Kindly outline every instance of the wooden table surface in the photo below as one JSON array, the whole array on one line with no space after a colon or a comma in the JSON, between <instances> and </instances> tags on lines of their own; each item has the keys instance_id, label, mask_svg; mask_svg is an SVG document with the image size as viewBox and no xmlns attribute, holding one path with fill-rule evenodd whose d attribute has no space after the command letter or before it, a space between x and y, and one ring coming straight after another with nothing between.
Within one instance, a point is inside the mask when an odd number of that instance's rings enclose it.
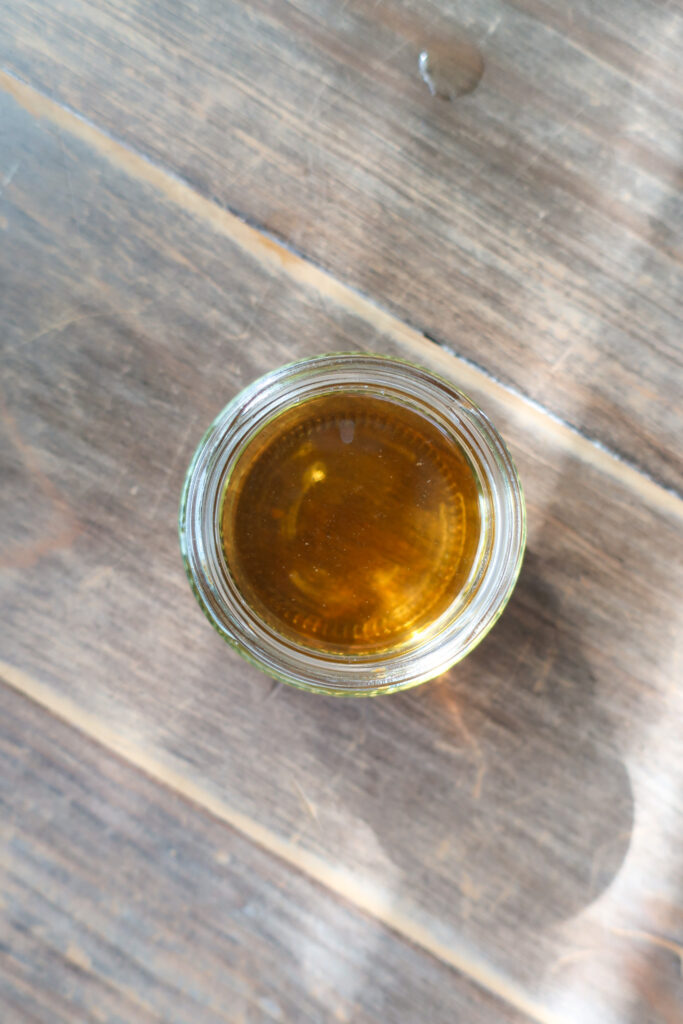
<instances>
[{"instance_id":1,"label":"wooden table surface","mask_svg":"<svg viewBox=\"0 0 683 1024\"><path fill-rule=\"evenodd\" d=\"M436 0L248 0L5 0L0 6L0 511L0 1018L1 1022L454 1024L673 1024L683 1018L682 373L683 10L677 0ZM224 645L196 608L179 556L175 518L185 468L207 424L243 384L293 358L346 348L410 357L452 378L493 416L518 462L529 505L529 546L522 574L505 616L478 649L444 678L402 695L352 702L312 696L273 684ZM434 96L417 70L425 50L432 84L452 99Z\"/></svg>"}]
</instances>

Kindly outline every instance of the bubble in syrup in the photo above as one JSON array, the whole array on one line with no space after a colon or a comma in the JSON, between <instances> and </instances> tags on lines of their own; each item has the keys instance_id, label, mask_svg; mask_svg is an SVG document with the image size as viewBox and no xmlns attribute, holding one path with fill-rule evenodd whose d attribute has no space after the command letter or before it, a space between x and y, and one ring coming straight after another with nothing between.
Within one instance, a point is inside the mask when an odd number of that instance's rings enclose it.
<instances>
[{"instance_id":1,"label":"bubble in syrup","mask_svg":"<svg viewBox=\"0 0 683 1024\"><path fill-rule=\"evenodd\" d=\"M341 442L345 444L349 444L353 441L355 433L355 425L353 421L348 419L340 421L339 429Z\"/></svg>"}]
</instances>

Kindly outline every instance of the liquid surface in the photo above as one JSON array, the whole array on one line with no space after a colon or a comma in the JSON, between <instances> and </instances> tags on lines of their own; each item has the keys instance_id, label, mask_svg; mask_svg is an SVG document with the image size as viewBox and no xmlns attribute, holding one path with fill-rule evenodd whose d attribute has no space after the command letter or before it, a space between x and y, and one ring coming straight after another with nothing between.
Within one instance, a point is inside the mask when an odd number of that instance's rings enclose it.
<instances>
[{"instance_id":1,"label":"liquid surface","mask_svg":"<svg viewBox=\"0 0 683 1024\"><path fill-rule=\"evenodd\" d=\"M477 485L471 468L458 445L422 416L385 399L339 394L315 397L281 414L252 440L239 459L226 489L221 516L223 546L228 567L239 589L255 612L283 635L313 650L358 654L390 650L411 642L450 606L465 584L475 559L481 527Z\"/></svg>"}]
</instances>

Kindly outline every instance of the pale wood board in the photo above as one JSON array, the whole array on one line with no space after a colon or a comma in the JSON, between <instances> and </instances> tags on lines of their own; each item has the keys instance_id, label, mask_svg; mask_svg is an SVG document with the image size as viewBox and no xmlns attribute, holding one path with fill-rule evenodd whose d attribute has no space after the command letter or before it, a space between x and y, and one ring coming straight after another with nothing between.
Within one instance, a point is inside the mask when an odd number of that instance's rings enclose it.
<instances>
[{"instance_id":1,"label":"pale wood board","mask_svg":"<svg viewBox=\"0 0 683 1024\"><path fill-rule=\"evenodd\" d=\"M3 478L2 675L6 681L329 888L538 1021L667 1021L660 1011L679 996L681 712L680 679L680 504L609 459L584 459L573 435L396 322L380 330L369 306L352 307L291 270L298 258L240 234L233 221L216 209L214 230L206 204L185 203L188 191L133 172L116 147L85 142L79 122L37 101L31 114L6 96L2 101L3 151L17 168L2 197L3 357ZM440 682L397 698L342 703L279 689L236 657L208 628L187 587L177 549L175 517L184 468L207 423L243 383L295 356L361 346L416 359L463 380L502 429L519 464L530 508L529 554L512 605L481 648Z\"/></svg>"},{"instance_id":2,"label":"pale wood board","mask_svg":"<svg viewBox=\"0 0 683 1024\"><path fill-rule=\"evenodd\" d=\"M605 0L557 5L538 0L440 0L436 2L339 0L253 0L248 4L194 0L173 4L146 0L7 0L0 12L0 63L187 179L197 190L265 228L405 319L677 490L681 485L681 170L683 114L680 68L683 18L679 5ZM433 98L417 73L418 56L423 47L478 49L485 67L477 89L452 103Z\"/></svg>"}]
</instances>

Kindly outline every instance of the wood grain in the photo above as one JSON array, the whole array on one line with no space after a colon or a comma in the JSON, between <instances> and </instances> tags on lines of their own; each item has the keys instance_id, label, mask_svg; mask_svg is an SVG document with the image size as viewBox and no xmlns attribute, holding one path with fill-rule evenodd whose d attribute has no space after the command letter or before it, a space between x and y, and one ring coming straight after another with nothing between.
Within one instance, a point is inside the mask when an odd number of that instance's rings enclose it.
<instances>
[{"instance_id":1,"label":"wood grain","mask_svg":"<svg viewBox=\"0 0 683 1024\"><path fill-rule=\"evenodd\" d=\"M2 685L0 727L0 871L3 905L0 921L0 1014L4 1023L106 1021L210 1024L284 1021L401 1024L407 1020L466 1021L475 1024L524 1024L525 1018L439 962L407 944L195 806L162 787Z\"/></svg>"},{"instance_id":2,"label":"wood grain","mask_svg":"<svg viewBox=\"0 0 683 1024\"><path fill-rule=\"evenodd\" d=\"M3 195L0 264L5 322L2 380L3 573L0 583L3 677L275 853L538 1021L666 1021L658 1008L680 994L681 813L676 793L683 775L680 746L680 571L675 561L680 535L680 504L661 503L579 457L563 432L540 429L538 415L499 388L471 389L501 427L520 466L530 512L530 550L518 589L502 621L478 651L439 683L384 701L342 703L277 689L219 642L193 603L177 551L175 516L185 466L208 421L243 383L296 355L357 346L400 354L481 380L437 349L391 332L290 273L264 238L261 253L232 239L221 214L213 231L207 219L85 143L67 119L41 122L6 97L2 102L3 147L15 172Z\"/></svg>"},{"instance_id":3,"label":"wood grain","mask_svg":"<svg viewBox=\"0 0 683 1024\"><path fill-rule=\"evenodd\" d=\"M141 2L10 0L0 12L0 59L5 65L184 177L203 193L259 224L411 323L618 452L670 487L680 489L681 259L681 153L683 129L679 64L683 19L676 5L594 2L561 7L538 0L419 3L318 0L231 2ZM476 91L450 104L432 96L417 74L417 54L436 43L456 53L480 50L486 68Z\"/></svg>"}]
</instances>

